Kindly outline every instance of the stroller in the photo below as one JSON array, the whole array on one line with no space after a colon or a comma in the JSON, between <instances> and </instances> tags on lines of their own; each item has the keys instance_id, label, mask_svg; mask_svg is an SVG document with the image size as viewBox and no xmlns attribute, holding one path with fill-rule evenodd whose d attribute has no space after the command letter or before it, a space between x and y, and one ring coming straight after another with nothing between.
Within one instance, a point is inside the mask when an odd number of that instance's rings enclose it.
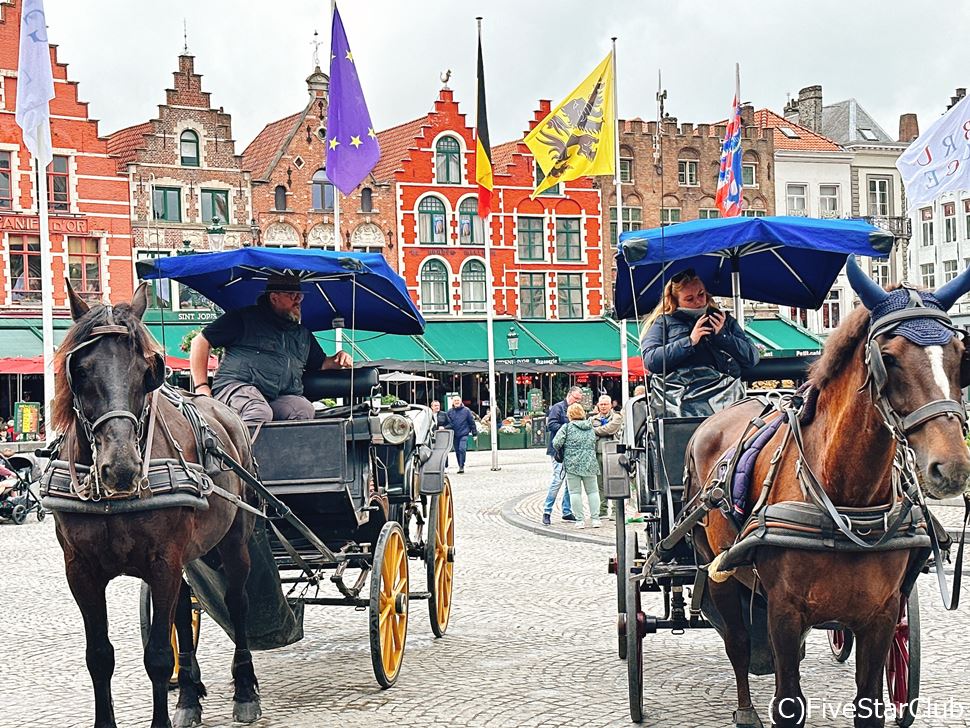
<instances>
[{"instance_id":1,"label":"stroller","mask_svg":"<svg viewBox=\"0 0 970 728\"><path fill-rule=\"evenodd\" d=\"M39 469L36 461L31 455L0 453L0 519L10 520L16 525L22 525L32 511L39 522L44 520L46 512L31 486L39 476Z\"/></svg>"}]
</instances>

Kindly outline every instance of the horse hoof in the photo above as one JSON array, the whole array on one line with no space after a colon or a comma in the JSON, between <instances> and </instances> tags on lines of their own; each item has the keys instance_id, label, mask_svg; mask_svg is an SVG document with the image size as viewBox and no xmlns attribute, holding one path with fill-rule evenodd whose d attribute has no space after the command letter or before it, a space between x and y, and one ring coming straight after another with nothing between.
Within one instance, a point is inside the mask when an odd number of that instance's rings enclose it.
<instances>
[{"instance_id":1,"label":"horse hoof","mask_svg":"<svg viewBox=\"0 0 970 728\"><path fill-rule=\"evenodd\" d=\"M235 722L246 723L251 723L257 720L261 715L261 709L259 699L253 701L244 703L238 702L234 703L233 715Z\"/></svg>"},{"instance_id":2,"label":"horse hoof","mask_svg":"<svg viewBox=\"0 0 970 728\"><path fill-rule=\"evenodd\" d=\"M748 708L740 708L733 713L733 718L736 728L764 728L761 720L754 707Z\"/></svg>"},{"instance_id":3,"label":"horse hoof","mask_svg":"<svg viewBox=\"0 0 970 728\"><path fill-rule=\"evenodd\" d=\"M201 706L187 708L178 708L175 713L173 719L173 728L191 728L194 726L202 724L202 710Z\"/></svg>"}]
</instances>

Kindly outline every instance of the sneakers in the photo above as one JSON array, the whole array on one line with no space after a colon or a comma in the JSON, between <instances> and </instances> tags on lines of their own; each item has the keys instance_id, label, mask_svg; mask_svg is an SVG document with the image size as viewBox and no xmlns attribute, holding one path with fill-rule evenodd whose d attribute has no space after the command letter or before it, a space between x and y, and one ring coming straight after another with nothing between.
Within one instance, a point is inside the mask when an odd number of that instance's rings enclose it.
<instances>
[{"instance_id":1,"label":"sneakers","mask_svg":"<svg viewBox=\"0 0 970 728\"><path fill-rule=\"evenodd\" d=\"M457 473L460 474L464 474L464 472L465 472L463 467L462 467L458 469Z\"/></svg>"},{"instance_id":2,"label":"sneakers","mask_svg":"<svg viewBox=\"0 0 970 728\"><path fill-rule=\"evenodd\" d=\"M595 518L591 520L591 527L594 528L599 528L602 526L602 522L600 518Z\"/></svg>"},{"instance_id":3,"label":"sneakers","mask_svg":"<svg viewBox=\"0 0 970 728\"><path fill-rule=\"evenodd\" d=\"M585 529L587 527L586 524L585 520L581 521L578 521L574 527L577 530ZM572 520L576 520L575 518Z\"/></svg>"},{"instance_id":4,"label":"sneakers","mask_svg":"<svg viewBox=\"0 0 970 728\"><path fill-rule=\"evenodd\" d=\"M571 522L575 522L578 520L574 514L572 513L568 513L570 514L565 514L561 517L563 521Z\"/></svg>"},{"instance_id":5,"label":"sneakers","mask_svg":"<svg viewBox=\"0 0 970 728\"><path fill-rule=\"evenodd\" d=\"M551 526L551 519L550 514L544 513L542 517L542 525L547 526Z\"/></svg>"}]
</instances>

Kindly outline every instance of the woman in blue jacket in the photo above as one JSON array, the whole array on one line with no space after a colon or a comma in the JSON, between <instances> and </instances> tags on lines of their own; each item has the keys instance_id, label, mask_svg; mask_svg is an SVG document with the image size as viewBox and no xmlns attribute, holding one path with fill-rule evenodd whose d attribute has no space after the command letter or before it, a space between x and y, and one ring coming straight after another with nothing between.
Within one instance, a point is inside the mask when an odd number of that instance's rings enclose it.
<instances>
[{"instance_id":1,"label":"woman in blue jacket","mask_svg":"<svg viewBox=\"0 0 970 728\"><path fill-rule=\"evenodd\" d=\"M651 374L651 406L670 416L706 416L731 404L744 395L744 386L740 378L742 370L754 367L759 361L758 350L731 315L717 308L701 280L691 268L672 277L665 287L662 300L646 320L646 332L641 342L644 366Z\"/></svg>"}]
</instances>

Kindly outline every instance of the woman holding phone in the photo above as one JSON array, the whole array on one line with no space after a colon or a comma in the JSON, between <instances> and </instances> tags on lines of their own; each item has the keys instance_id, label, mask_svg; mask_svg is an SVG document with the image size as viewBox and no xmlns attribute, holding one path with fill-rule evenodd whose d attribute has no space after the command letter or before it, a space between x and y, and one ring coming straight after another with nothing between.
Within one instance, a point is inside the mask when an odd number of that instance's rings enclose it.
<instances>
[{"instance_id":1,"label":"woman holding phone","mask_svg":"<svg viewBox=\"0 0 970 728\"><path fill-rule=\"evenodd\" d=\"M706 416L727 406L744 396L744 385L740 378L742 370L755 366L759 360L758 350L731 315L717 307L693 269L686 269L672 277L666 284L661 301L645 321L641 344L644 365L650 373L650 402L656 416Z\"/></svg>"}]
</instances>

